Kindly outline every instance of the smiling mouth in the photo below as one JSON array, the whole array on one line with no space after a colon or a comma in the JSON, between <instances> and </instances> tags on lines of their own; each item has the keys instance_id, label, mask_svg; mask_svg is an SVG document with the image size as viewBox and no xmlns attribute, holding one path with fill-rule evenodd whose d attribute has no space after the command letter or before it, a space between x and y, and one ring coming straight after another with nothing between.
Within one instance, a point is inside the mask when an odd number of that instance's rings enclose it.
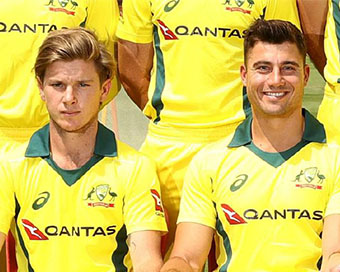
<instances>
[{"instance_id":1,"label":"smiling mouth","mask_svg":"<svg viewBox=\"0 0 340 272\"><path fill-rule=\"evenodd\" d=\"M287 94L284 92L265 92L264 95L272 97L282 97Z\"/></svg>"}]
</instances>

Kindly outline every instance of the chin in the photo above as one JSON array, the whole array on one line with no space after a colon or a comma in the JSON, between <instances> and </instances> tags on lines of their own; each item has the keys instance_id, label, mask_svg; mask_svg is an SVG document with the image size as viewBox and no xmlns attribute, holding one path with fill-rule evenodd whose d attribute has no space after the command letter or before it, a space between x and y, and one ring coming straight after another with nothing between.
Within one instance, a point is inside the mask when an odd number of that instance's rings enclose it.
<instances>
[{"instance_id":1,"label":"chin","mask_svg":"<svg viewBox=\"0 0 340 272\"><path fill-rule=\"evenodd\" d=\"M93 116L95 117L88 119L90 120L75 120L77 119L69 120L62 119L56 120L51 118L51 122L50 120L51 125L61 132L76 133L82 133L86 132L89 128L98 122L97 117L98 116Z\"/></svg>"},{"instance_id":2,"label":"chin","mask_svg":"<svg viewBox=\"0 0 340 272\"><path fill-rule=\"evenodd\" d=\"M85 130L89 127L88 123L84 124L75 123L63 122L53 122L56 129L62 132L73 133L80 133L83 131L87 131Z\"/></svg>"}]
</instances>

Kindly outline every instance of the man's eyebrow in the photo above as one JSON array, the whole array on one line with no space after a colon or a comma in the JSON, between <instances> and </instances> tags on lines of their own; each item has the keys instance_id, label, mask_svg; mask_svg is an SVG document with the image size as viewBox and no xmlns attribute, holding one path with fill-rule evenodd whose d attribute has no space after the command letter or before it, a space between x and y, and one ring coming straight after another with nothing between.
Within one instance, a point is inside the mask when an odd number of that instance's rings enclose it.
<instances>
[{"instance_id":1,"label":"man's eyebrow","mask_svg":"<svg viewBox=\"0 0 340 272\"><path fill-rule=\"evenodd\" d=\"M91 79L80 79L76 81L80 82L92 82L95 80Z\"/></svg>"},{"instance_id":2,"label":"man's eyebrow","mask_svg":"<svg viewBox=\"0 0 340 272\"><path fill-rule=\"evenodd\" d=\"M285 61L281 64L288 65L286 64L292 65L298 67L300 67L299 63L298 63L294 61Z\"/></svg>"},{"instance_id":3,"label":"man's eyebrow","mask_svg":"<svg viewBox=\"0 0 340 272\"><path fill-rule=\"evenodd\" d=\"M258 61L254 63L253 62L253 67L260 65L269 65L272 63L268 61Z\"/></svg>"},{"instance_id":4,"label":"man's eyebrow","mask_svg":"<svg viewBox=\"0 0 340 272\"><path fill-rule=\"evenodd\" d=\"M282 65L292 65L298 67L300 67L299 63L298 63L294 61L285 61L280 64ZM267 61L259 61L254 63L253 62L253 67L260 65L271 65L271 62Z\"/></svg>"}]
</instances>

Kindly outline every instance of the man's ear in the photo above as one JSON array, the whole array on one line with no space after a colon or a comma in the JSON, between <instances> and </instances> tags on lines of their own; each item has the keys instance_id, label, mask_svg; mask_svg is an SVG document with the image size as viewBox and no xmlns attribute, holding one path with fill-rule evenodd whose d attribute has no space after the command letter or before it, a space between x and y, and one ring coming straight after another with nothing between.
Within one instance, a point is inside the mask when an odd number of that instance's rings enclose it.
<instances>
[{"instance_id":1,"label":"man's ear","mask_svg":"<svg viewBox=\"0 0 340 272\"><path fill-rule=\"evenodd\" d=\"M308 86L307 85L310 75L310 66L307 64L305 64L304 67L304 86Z\"/></svg>"},{"instance_id":2,"label":"man's ear","mask_svg":"<svg viewBox=\"0 0 340 272\"><path fill-rule=\"evenodd\" d=\"M246 68L244 64L243 63L240 67L240 74L243 85L246 86L247 80L246 81L247 72Z\"/></svg>"},{"instance_id":3,"label":"man's ear","mask_svg":"<svg viewBox=\"0 0 340 272\"><path fill-rule=\"evenodd\" d=\"M107 79L102 85L101 89L102 93L101 94L100 102L104 102L110 91L111 87L112 81L111 79Z\"/></svg>"},{"instance_id":4,"label":"man's ear","mask_svg":"<svg viewBox=\"0 0 340 272\"><path fill-rule=\"evenodd\" d=\"M38 77L36 77L37 82L39 90L40 96L43 101L46 101L45 95L43 91L43 84L40 78Z\"/></svg>"}]
</instances>

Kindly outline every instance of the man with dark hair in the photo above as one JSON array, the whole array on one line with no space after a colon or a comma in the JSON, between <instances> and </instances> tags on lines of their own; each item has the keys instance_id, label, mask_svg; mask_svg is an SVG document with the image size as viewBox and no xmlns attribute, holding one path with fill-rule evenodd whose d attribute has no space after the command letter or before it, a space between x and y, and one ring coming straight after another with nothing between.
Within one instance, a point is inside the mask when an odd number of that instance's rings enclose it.
<instances>
[{"instance_id":1,"label":"man with dark hair","mask_svg":"<svg viewBox=\"0 0 340 272\"><path fill-rule=\"evenodd\" d=\"M101 105L109 93L112 78L115 74L115 64L111 55L104 45L100 43L92 31L81 28L59 30L51 32L40 47L34 68L38 83L41 98L46 104L50 119L48 124L34 133L28 145L23 146L22 154L0 162L0 202L2 206L0 213L0 249L3 244L13 218L15 222L15 236L19 271L103 271L133 271L148 272L158 272L163 262L160 250L161 232L166 231L166 227L155 166L148 158L116 139L114 133L98 122L98 113Z\"/></svg>"},{"instance_id":2,"label":"man with dark hair","mask_svg":"<svg viewBox=\"0 0 340 272\"><path fill-rule=\"evenodd\" d=\"M339 271L340 255L340 146L327 143L324 128L308 111L302 108L303 91L308 80L310 71L309 66L305 63L306 49L302 33L291 23L278 20L258 20L250 27L245 36L245 48L244 63L241 67L240 72L243 83L247 88L248 95L252 108L252 113L237 128L232 138L210 145L196 155L191 163L185 179L174 248L169 261L162 267L161 272L180 271L201 271L205 261L215 232L217 237L217 255L218 271L319 271L323 254L322 271Z\"/></svg>"}]
</instances>

